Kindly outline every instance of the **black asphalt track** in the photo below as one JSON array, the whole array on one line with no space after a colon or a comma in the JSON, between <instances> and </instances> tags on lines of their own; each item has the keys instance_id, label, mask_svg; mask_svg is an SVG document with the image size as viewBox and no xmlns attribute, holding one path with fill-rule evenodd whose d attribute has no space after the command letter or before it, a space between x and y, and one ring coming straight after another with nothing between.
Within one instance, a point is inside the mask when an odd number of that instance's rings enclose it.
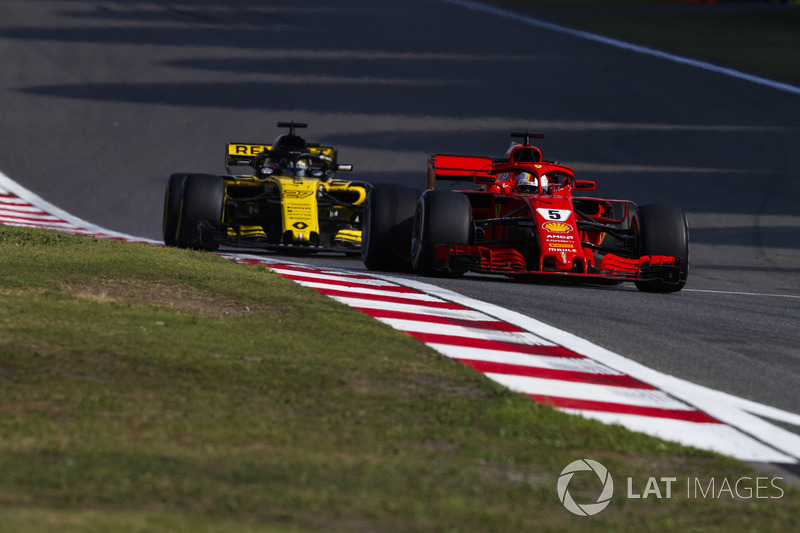
<instances>
[{"instance_id":1,"label":"black asphalt track","mask_svg":"<svg viewBox=\"0 0 800 533\"><path fill-rule=\"evenodd\" d=\"M800 96L727 76L496 17L435 0L407 0L402 2L297 0L291 3L248 0L135 1L5 0L0 5L0 96L2 103L0 171L66 211L108 229L159 239L166 178L173 172L222 172L227 141L270 142L278 133L278 120L307 121L309 139L339 146L341 161L355 164L354 179L425 186L426 157L431 152L501 155L508 146L510 129L529 128L546 132L540 144L546 157L573 166L582 177L598 180L597 196L677 204L687 212L691 231L691 271L686 290L674 295L642 294L631 286L585 287L515 283L505 279L470 276L436 284L524 313L666 373L800 414ZM308 262L361 269L358 259L317 256Z\"/></svg>"}]
</instances>

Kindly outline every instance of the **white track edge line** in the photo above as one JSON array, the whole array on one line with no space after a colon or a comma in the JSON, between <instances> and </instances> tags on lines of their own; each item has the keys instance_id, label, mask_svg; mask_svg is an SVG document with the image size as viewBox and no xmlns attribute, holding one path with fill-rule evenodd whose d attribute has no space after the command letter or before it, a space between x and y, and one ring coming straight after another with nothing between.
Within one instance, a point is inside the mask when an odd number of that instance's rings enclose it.
<instances>
[{"instance_id":1,"label":"white track edge line","mask_svg":"<svg viewBox=\"0 0 800 533\"><path fill-rule=\"evenodd\" d=\"M481 12L524 23L531 26L552 31L638 53L694 67L735 78L796 95L800 95L800 87L786 83L776 81L745 73L731 68L723 67L714 64L677 55L607 37L601 35L566 27L504 9L468 0L440 0L440 1L475 11Z\"/></svg>"},{"instance_id":2,"label":"white track edge line","mask_svg":"<svg viewBox=\"0 0 800 533\"><path fill-rule=\"evenodd\" d=\"M485 313L515 325L571 350L591 358L632 377L654 386L692 405L713 417L748 434L754 439L762 440L758 435L769 435L770 439L768 444L794 459L790 462L800 462L800 435L769 423L754 415L764 416L778 421L800 426L800 415L741 398L668 375L594 344L587 340L517 312L484 302L420 281L389 276L375 273L377 277L412 287L468 307L478 309Z\"/></svg>"},{"instance_id":3,"label":"white track edge line","mask_svg":"<svg viewBox=\"0 0 800 533\"><path fill-rule=\"evenodd\" d=\"M162 245L164 242L147 239L109 230L88 222L72 215L45 200L39 196L18 184L2 172L0 172L0 188L4 189L33 205L79 228L87 230L94 233L101 233L111 237L115 237L133 241L145 242L149 243Z\"/></svg>"}]
</instances>

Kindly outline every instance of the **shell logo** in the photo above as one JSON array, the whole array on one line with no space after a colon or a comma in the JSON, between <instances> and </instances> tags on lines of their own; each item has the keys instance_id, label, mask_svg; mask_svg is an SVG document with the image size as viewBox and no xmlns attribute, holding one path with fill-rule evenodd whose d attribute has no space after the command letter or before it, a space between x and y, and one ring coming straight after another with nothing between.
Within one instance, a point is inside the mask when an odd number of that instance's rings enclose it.
<instances>
[{"instance_id":1,"label":"shell logo","mask_svg":"<svg viewBox=\"0 0 800 533\"><path fill-rule=\"evenodd\" d=\"M549 222L544 224L543 223L543 228L550 232L563 233L571 232L573 228L568 224L561 222Z\"/></svg>"}]
</instances>

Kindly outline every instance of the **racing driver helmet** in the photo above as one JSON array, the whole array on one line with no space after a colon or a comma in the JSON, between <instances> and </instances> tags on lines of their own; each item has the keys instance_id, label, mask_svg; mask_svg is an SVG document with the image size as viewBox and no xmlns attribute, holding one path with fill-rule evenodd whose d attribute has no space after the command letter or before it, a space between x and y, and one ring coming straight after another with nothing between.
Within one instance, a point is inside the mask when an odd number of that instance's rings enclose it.
<instances>
[{"instance_id":1,"label":"racing driver helmet","mask_svg":"<svg viewBox=\"0 0 800 533\"><path fill-rule=\"evenodd\" d=\"M533 194L538 194L539 192L537 176L527 172L521 172L516 180L516 188L517 192Z\"/></svg>"}]
</instances>

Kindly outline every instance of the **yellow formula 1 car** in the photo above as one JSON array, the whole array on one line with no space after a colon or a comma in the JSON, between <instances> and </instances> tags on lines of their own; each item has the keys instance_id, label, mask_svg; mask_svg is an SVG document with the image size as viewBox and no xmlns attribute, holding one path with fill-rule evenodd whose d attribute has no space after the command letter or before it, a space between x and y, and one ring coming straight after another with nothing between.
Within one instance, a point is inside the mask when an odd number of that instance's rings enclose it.
<instances>
[{"instance_id":1,"label":"yellow formula 1 car","mask_svg":"<svg viewBox=\"0 0 800 533\"><path fill-rule=\"evenodd\" d=\"M228 143L226 157L226 175L192 174L172 174L166 188L163 226L165 245L214 251L221 245L302 252L333 251L360 253L361 239L361 216L370 184L336 179L335 172L352 170L352 165L337 164L335 148L308 143L294 131L308 125L294 122L280 122L277 126L289 128L289 133L280 135L272 144ZM250 166L253 170L253 175L233 175L231 166Z\"/></svg>"}]
</instances>

